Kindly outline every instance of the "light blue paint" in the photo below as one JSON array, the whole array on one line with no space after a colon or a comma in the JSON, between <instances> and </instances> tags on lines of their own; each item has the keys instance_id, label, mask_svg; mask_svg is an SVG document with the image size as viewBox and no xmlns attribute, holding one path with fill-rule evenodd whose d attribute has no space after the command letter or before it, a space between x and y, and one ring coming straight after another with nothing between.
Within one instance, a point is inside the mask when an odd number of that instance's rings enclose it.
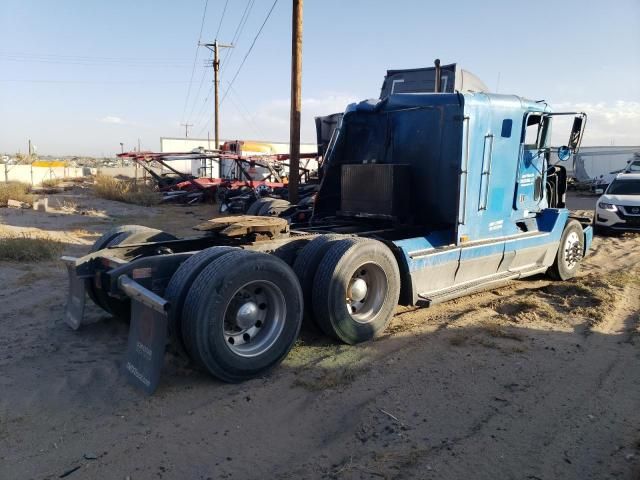
<instances>
[{"instance_id":1,"label":"light blue paint","mask_svg":"<svg viewBox=\"0 0 640 480\"><path fill-rule=\"evenodd\" d=\"M512 96L489 94L466 93L458 95L463 114L455 122L441 122L441 137L460 142L456 149L442 140L438 148L448 150L447 161L456 164L458 188L457 224L449 230L433 231L421 237L398 240L393 243L401 250L406 269L410 273L414 302L419 294L442 290L457 284L486 278L488 282L493 277L513 271L525 274L543 271L553 263L561 236L569 215L568 209L548 208L544 186L546 181L546 160L536 147L524 145L527 116L552 112L547 104ZM443 108L441 118L446 118L446 108L454 108L449 95L420 94L416 95L391 95L384 106L365 103L351 106L347 112L371 112L403 108L425 108L430 106ZM592 229L586 226L584 235L586 251L591 243ZM429 275L431 271L447 276L446 282ZM453 152L459 152L454 161L450 156ZM407 162L408 155L395 162ZM448 131L462 132L457 137ZM443 177L440 181L446 184L448 180Z\"/></svg>"}]
</instances>

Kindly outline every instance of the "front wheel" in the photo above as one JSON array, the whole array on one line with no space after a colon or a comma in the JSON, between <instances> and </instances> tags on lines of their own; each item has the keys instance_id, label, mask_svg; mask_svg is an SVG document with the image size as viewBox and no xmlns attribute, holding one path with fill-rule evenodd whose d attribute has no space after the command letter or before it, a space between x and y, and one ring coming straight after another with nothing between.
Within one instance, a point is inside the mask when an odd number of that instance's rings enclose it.
<instances>
[{"instance_id":1,"label":"front wheel","mask_svg":"<svg viewBox=\"0 0 640 480\"><path fill-rule=\"evenodd\" d=\"M584 234L581 224L575 220L570 220L565 227L561 237L556 257L553 264L549 269L547 273L554 279L559 280L567 280L573 278L576 274L580 263L584 255Z\"/></svg>"}]
</instances>

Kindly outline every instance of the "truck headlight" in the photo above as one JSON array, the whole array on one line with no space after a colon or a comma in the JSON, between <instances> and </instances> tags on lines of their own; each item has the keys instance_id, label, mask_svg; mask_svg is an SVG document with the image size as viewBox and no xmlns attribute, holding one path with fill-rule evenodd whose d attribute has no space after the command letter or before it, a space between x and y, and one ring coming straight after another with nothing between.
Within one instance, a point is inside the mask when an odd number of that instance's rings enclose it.
<instances>
[{"instance_id":1,"label":"truck headlight","mask_svg":"<svg viewBox=\"0 0 640 480\"><path fill-rule=\"evenodd\" d=\"M616 205L603 202L599 202L598 205L598 207L604 210L613 211L617 211L617 209Z\"/></svg>"}]
</instances>

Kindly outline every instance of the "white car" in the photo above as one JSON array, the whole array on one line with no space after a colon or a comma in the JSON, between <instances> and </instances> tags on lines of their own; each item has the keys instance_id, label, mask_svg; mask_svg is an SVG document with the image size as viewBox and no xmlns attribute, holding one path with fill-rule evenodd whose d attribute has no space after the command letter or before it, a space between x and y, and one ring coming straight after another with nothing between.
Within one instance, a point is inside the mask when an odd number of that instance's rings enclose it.
<instances>
[{"instance_id":1,"label":"white car","mask_svg":"<svg viewBox=\"0 0 640 480\"><path fill-rule=\"evenodd\" d=\"M640 173L620 173L616 177L610 184L605 192L597 201L596 210L594 221L594 229L596 233L606 233L630 231L635 231L640 232Z\"/></svg>"},{"instance_id":2,"label":"white car","mask_svg":"<svg viewBox=\"0 0 640 480\"><path fill-rule=\"evenodd\" d=\"M625 170L625 173L629 173L640 172L640 157L639 159L630 161L629 162Z\"/></svg>"}]
</instances>

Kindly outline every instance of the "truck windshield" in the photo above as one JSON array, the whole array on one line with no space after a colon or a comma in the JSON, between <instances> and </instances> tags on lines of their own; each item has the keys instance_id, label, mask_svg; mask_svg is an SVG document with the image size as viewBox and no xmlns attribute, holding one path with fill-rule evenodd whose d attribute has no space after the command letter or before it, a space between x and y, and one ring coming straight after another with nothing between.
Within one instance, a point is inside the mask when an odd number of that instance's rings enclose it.
<instances>
[{"instance_id":1,"label":"truck windshield","mask_svg":"<svg viewBox=\"0 0 640 480\"><path fill-rule=\"evenodd\" d=\"M640 179L635 180L614 180L609 187L606 194L627 195L640 195Z\"/></svg>"}]
</instances>

